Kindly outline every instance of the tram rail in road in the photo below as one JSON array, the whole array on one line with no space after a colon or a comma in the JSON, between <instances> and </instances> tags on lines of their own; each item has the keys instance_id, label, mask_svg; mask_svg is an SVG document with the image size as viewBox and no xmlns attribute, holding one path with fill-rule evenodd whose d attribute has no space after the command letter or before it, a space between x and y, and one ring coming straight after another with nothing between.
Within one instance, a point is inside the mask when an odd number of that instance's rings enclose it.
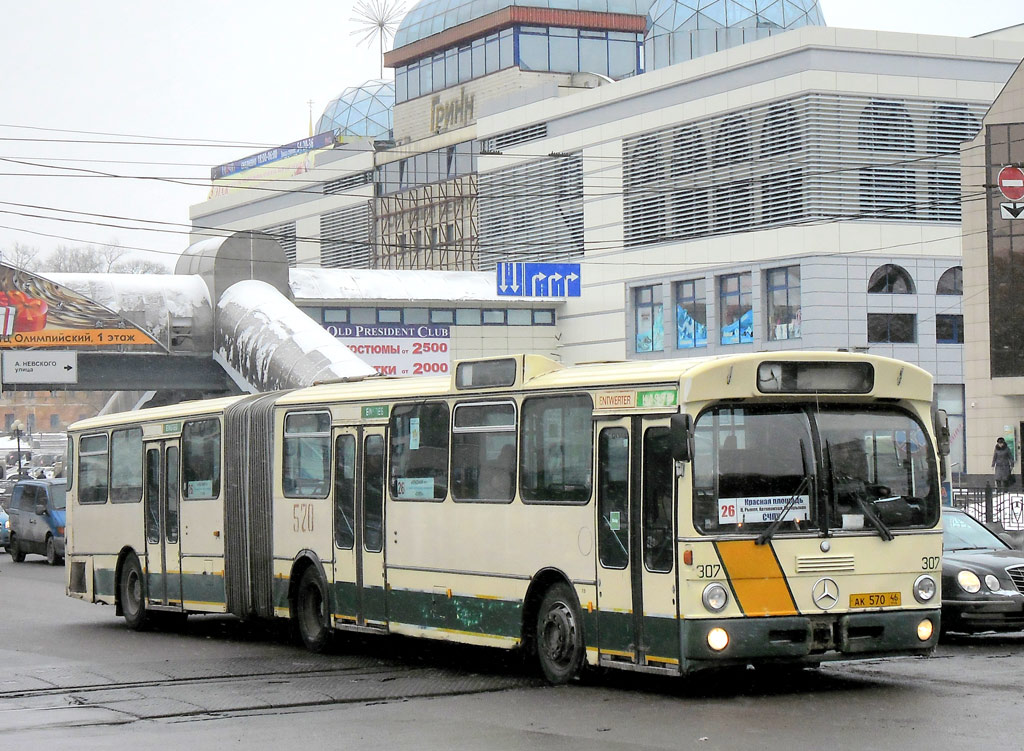
<instances>
[{"instance_id":1,"label":"tram rail in road","mask_svg":"<svg viewBox=\"0 0 1024 751\"><path fill-rule=\"evenodd\" d=\"M543 683L537 678L521 675L472 673L421 665L405 665L363 655L315 657L302 656L296 659L276 658L268 660L234 659L200 663L181 662L135 663L124 665L82 665L20 671L0 682L0 706L17 727L108 725L147 720L245 713L250 711L289 710L333 704L384 702L412 698L461 695L504 690Z\"/></svg>"}]
</instances>

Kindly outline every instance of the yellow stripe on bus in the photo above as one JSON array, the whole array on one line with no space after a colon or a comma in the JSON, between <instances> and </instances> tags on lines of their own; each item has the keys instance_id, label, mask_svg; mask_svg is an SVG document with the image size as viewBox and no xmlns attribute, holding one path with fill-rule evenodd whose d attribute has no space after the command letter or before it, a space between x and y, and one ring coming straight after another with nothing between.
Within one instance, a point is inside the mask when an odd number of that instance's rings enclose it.
<instances>
[{"instance_id":1,"label":"yellow stripe on bus","mask_svg":"<svg viewBox=\"0 0 1024 751\"><path fill-rule=\"evenodd\" d=\"M390 627L406 631L444 633L452 634L466 637L483 642L489 642L498 641L516 645L520 643L520 638L441 627L424 626L415 624L409 624L398 622L391 622Z\"/></svg>"},{"instance_id":2,"label":"yellow stripe on bus","mask_svg":"<svg viewBox=\"0 0 1024 751\"><path fill-rule=\"evenodd\" d=\"M600 648L600 654L604 655L608 655L618 657L630 658L630 659L634 658L635 654L634 652L628 651L615 650L606 648Z\"/></svg>"},{"instance_id":3,"label":"yellow stripe on bus","mask_svg":"<svg viewBox=\"0 0 1024 751\"><path fill-rule=\"evenodd\" d=\"M715 545L741 609L747 616L784 615L795 615L798 611L779 563L770 544L757 545L751 540L715 542Z\"/></svg>"},{"instance_id":4,"label":"yellow stripe on bus","mask_svg":"<svg viewBox=\"0 0 1024 751\"><path fill-rule=\"evenodd\" d=\"M647 656L646 661L649 665L653 663L658 663L668 665L672 665L679 666L679 660L675 658L650 656Z\"/></svg>"}]
</instances>

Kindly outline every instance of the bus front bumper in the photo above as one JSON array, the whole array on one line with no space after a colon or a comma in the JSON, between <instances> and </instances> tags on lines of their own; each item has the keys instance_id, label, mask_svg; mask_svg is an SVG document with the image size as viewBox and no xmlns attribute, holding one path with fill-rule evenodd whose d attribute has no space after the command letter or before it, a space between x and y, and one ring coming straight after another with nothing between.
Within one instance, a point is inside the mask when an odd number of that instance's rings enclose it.
<instances>
[{"instance_id":1,"label":"bus front bumper","mask_svg":"<svg viewBox=\"0 0 1024 751\"><path fill-rule=\"evenodd\" d=\"M722 666L772 662L814 664L824 661L895 655L927 655L936 648L939 634L939 609L906 611L879 611L830 615L762 617L726 619L686 619L681 622L682 671L687 672ZM718 651L709 646L709 633L716 628L728 633L728 645ZM926 619L932 621L932 634L926 641L918 637L919 624Z\"/></svg>"}]
</instances>

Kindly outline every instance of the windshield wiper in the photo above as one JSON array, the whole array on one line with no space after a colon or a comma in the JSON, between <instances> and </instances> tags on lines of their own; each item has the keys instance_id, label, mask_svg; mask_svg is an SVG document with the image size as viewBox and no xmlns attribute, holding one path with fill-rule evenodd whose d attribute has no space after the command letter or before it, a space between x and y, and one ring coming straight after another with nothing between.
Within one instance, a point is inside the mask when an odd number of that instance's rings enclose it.
<instances>
[{"instance_id":1,"label":"windshield wiper","mask_svg":"<svg viewBox=\"0 0 1024 751\"><path fill-rule=\"evenodd\" d=\"M867 502L863 496L857 494L856 499L864 515L878 531L881 538L886 541L892 541L895 537L889 528L876 513L872 505Z\"/></svg>"},{"instance_id":2,"label":"windshield wiper","mask_svg":"<svg viewBox=\"0 0 1024 751\"><path fill-rule=\"evenodd\" d=\"M895 538L892 532L876 513L872 505L867 502L864 490L864 483L851 475L849 479L859 484L860 490L850 490L850 494L854 497L864 516L879 533L880 537L886 541L891 541ZM830 467L830 475L833 486L833 492L836 497L833 502L837 502L838 495L835 489L838 479L835 464L833 459L831 442L826 441L826 450Z\"/></svg>"},{"instance_id":3,"label":"windshield wiper","mask_svg":"<svg viewBox=\"0 0 1024 751\"><path fill-rule=\"evenodd\" d=\"M804 490L809 490L814 477L811 474L805 474L793 494L789 498L779 515L770 524L758 537L754 543L758 545L763 545L770 541L773 536L785 519L787 513L792 509Z\"/></svg>"}]
</instances>

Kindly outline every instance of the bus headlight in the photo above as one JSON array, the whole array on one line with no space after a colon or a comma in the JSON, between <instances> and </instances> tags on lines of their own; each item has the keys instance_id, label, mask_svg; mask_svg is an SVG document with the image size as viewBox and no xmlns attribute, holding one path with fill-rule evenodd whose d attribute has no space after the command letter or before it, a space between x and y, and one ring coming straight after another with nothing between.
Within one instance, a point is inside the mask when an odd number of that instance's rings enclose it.
<instances>
[{"instance_id":1,"label":"bus headlight","mask_svg":"<svg viewBox=\"0 0 1024 751\"><path fill-rule=\"evenodd\" d=\"M726 630L720 627L715 627L708 632L707 639L707 643L712 650L719 652L725 649L729 643L729 636Z\"/></svg>"},{"instance_id":2,"label":"bus headlight","mask_svg":"<svg viewBox=\"0 0 1024 751\"><path fill-rule=\"evenodd\" d=\"M937 590L935 581L930 575L920 575L914 583L913 592L915 599L922 604L931 601L935 595Z\"/></svg>"},{"instance_id":3,"label":"bus headlight","mask_svg":"<svg viewBox=\"0 0 1024 751\"><path fill-rule=\"evenodd\" d=\"M725 588L719 583L715 582L707 585L703 591L702 597L702 601L706 609L712 612L719 612L725 607L728 602L728 594Z\"/></svg>"},{"instance_id":4,"label":"bus headlight","mask_svg":"<svg viewBox=\"0 0 1024 751\"><path fill-rule=\"evenodd\" d=\"M927 641L932 637L934 629L932 622L928 619L924 619L918 624L917 633L919 640L923 641Z\"/></svg>"},{"instance_id":5,"label":"bus headlight","mask_svg":"<svg viewBox=\"0 0 1024 751\"><path fill-rule=\"evenodd\" d=\"M960 587L966 592L973 594L979 592L981 587L981 582L979 578L973 571L967 570L960 570L957 575L957 581Z\"/></svg>"}]
</instances>

